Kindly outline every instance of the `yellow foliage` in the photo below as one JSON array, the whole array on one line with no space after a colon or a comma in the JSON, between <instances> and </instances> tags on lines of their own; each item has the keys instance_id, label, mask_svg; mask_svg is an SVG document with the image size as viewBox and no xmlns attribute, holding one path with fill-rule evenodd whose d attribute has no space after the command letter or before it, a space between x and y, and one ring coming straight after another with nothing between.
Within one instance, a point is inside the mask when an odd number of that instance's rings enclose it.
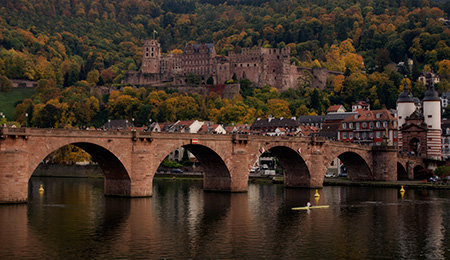
<instances>
[{"instance_id":1,"label":"yellow foliage","mask_svg":"<svg viewBox=\"0 0 450 260\"><path fill-rule=\"evenodd\" d=\"M335 77L333 81L334 88L334 92L336 92L337 93L342 91L343 87L343 83L345 79L345 76L343 75L339 75Z\"/></svg>"}]
</instances>

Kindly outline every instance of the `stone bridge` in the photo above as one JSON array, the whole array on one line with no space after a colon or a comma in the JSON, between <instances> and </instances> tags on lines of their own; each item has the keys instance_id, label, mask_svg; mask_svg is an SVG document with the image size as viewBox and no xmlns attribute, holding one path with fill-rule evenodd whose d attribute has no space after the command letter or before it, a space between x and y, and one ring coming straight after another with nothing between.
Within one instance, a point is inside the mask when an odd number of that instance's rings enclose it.
<instances>
[{"instance_id":1,"label":"stone bridge","mask_svg":"<svg viewBox=\"0 0 450 260\"><path fill-rule=\"evenodd\" d=\"M269 151L277 157L284 170L284 187L296 187L319 188L323 186L324 175L334 159L338 156L347 167L348 179L354 180L395 181L398 177L397 167L402 170L400 174L412 179L411 171L424 163L419 161L412 163L406 159L398 160L397 148L392 146L365 146L356 144L331 141L317 137L304 137L241 135L232 134L228 135L174 133L161 133L126 131L100 131L57 129L0 128L0 203L18 203L27 201L28 193L28 182L32 174L48 154L66 145L72 144L87 151L99 165L105 174L104 187L105 195L136 197L152 196L152 181L158 166L169 153L179 147L183 147L196 156L204 170L203 189L208 190L242 192L247 191L249 174L251 168L263 151Z\"/></svg>"}]
</instances>

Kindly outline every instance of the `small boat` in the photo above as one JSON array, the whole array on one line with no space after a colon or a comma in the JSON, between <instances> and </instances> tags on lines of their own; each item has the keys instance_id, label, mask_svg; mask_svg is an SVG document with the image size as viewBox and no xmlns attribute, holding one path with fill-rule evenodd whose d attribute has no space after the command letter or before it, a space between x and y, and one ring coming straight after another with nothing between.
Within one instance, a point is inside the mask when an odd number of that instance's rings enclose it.
<instances>
[{"instance_id":1,"label":"small boat","mask_svg":"<svg viewBox=\"0 0 450 260\"><path fill-rule=\"evenodd\" d=\"M311 206L299 207L295 207L291 209L293 210L305 210L312 209L325 208L329 208L329 205L319 205L317 206Z\"/></svg>"}]
</instances>

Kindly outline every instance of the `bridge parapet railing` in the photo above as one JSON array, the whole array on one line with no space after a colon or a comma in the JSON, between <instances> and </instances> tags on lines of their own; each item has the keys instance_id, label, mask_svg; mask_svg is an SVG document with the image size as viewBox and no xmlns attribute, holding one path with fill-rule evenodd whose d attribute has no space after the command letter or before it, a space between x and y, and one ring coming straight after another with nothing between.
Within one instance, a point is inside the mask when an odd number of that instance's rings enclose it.
<instances>
[{"instance_id":1,"label":"bridge parapet railing","mask_svg":"<svg viewBox=\"0 0 450 260\"><path fill-rule=\"evenodd\" d=\"M233 133L232 135L232 139L233 143L247 143L249 139L249 135L243 134L239 134Z\"/></svg>"}]
</instances>

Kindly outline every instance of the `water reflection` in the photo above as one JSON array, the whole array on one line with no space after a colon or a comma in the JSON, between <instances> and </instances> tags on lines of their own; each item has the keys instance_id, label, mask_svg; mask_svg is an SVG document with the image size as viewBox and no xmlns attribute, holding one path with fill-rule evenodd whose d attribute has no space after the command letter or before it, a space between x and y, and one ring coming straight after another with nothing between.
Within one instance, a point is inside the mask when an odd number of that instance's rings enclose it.
<instances>
[{"instance_id":1,"label":"water reflection","mask_svg":"<svg viewBox=\"0 0 450 260\"><path fill-rule=\"evenodd\" d=\"M169 259L202 259L209 258L228 259L232 258L247 259L264 258L299 259L450 259L450 239L450 208L449 191L427 190L407 190L403 196L395 189L344 187L326 187L319 190L320 198L316 201L314 195L316 190L302 189L285 189L282 185L264 184L250 184L248 193L233 193L203 192L201 182L154 181L154 197L133 199L103 197L103 180L81 179L33 178L30 183L29 204L0 206L1 239L0 255L1 259L38 258L50 259L69 258L108 259L112 258ZM294 211L290 208L304 205L309 201L313 204L330 205L330 209L318 209L306 211ZM41 183L46 190L41 195L38 190Z\"/></svg>"}]
</instances>

